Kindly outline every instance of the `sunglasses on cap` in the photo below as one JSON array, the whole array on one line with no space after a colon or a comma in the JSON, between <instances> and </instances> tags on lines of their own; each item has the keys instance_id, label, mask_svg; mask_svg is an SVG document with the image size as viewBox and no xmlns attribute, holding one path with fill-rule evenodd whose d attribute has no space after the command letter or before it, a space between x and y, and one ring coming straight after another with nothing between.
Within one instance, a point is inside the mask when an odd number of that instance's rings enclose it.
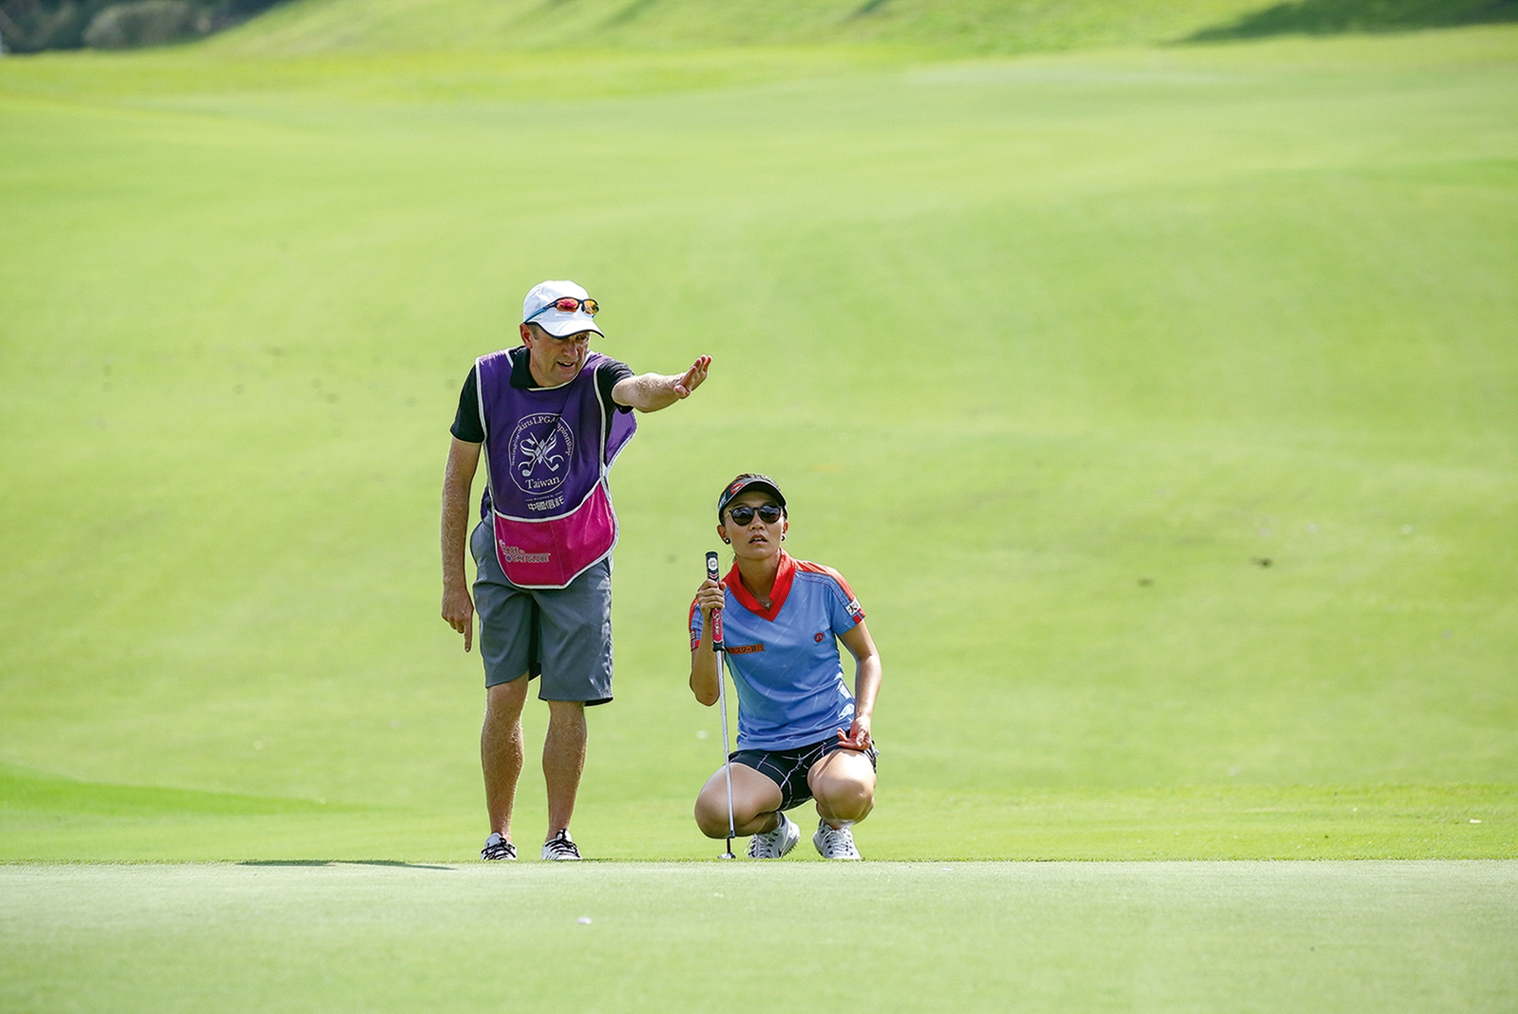
<instances>
[{"instance_id":1,"label":"sunglasses on cap","mask_svg":"<svg viewBox=\"0 0 1518 1014\"><path fill-rule=\"evenodd\" d=\"M783 508L774 504L764 504L756 508L745 505L730 508L728 514L733 523L741 527L750 525L756 513L765 524L775 524L783 517Z\"/></svg>"},{"instance_id":2,"label":"sunglasses on cap","mask_svg":"<svg viewBox=\"0 0 1518 1014\"><path fill-rule=\"evenodd\" d=\"M537 310L522 322L525 323L542 314L552 310L564 313L573 313L581 309L587 314L593 317L599 312L599 304L592 298L579 299L571 296L561 297Z\"/></svg>"}]
</instances>

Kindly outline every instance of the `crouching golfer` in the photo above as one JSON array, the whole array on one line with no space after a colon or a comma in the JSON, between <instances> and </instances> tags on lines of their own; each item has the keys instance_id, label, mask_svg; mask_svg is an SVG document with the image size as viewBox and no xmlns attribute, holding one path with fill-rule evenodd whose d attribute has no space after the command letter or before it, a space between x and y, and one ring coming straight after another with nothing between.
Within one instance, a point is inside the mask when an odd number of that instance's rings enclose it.
<instances>
[{"instance_id":1,"label":"crouching golfer","mask_svg":"<svg viewBox=\"0 0 1518 1014\"><path fill-rule=\"evenodd\" d=\"M876 750L871 737L871 719L881 679L881 661L849 585L835 569L791 558L782 547L788 527L786 501L775 481L765 475L741 474L723 490L717 504L719 538L732 546L736 563L721 582L708 579L701 584L690 611L692 658L690 685L696 699L709 706L719 701L719 663L712 647L712 610L721 609L726 658L739 696L738 749L730 754L733 831L752 836L747 855L761 859L784 857L796 844L802 832L784 812L813 798L820 820L812 842L825 859L861 859L850 830L874 807ZM703 787L695 806L696 823L706 836L721 839L730 835L726 771L719 768ZM846 686L836 639L840 638L855 660L854 694Z\"/></svg>"},{"instance_id":2,"label":"crouching golfer","mask_svg":"<svg viewBox=\"0 0 1518 1014\"><path fill-rule=\"evenodd\" d=\"M441 534L443 577L442 616L463 638L468 652L477 604L487 693L480 747L490 832L480 856L486 860L515 860L510 824L524 750L520 718L531 679L541 675L539 697L549 703L549 723L542 752L550 824L541 855L544 860L577 860L581 856L568 831L586 755L585 707L612 700L611 557L618 531L606 478L614 460L637 426L631 409L652 413L685 398L704 381L711 359L701 355L683 375L635 374L624 364L588 349L591 338L603 336L594 319L598 304L575 282L548 281L535 286L525 297L519 346L481 357L465 379L455 419L443 493ZM486 492L469 546L478 569L471 601L463 560L470 491L483 446L487 464Z\"/></svg>"}]
</instances>

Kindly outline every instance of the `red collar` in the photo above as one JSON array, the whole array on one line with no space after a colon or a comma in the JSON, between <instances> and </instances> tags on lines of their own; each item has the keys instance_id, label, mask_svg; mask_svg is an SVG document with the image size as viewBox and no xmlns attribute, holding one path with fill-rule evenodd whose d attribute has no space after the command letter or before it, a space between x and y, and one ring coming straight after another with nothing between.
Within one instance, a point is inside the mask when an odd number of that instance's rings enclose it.
<instances>
[{"instance_id":1,"label":"red collar","mask_svg":"<svg viewBox=\"0 0 1518 1014\"><path fill-rule=\"evenodd\" d=\"M788 597L797 568L793 559L782 549L777 574L770 596L771 604L768 609L764 608L742 583L740 572L736 560L725 579L727 587L739 604L749 611L768 621L774 621Z\"/></svg>"}]
</instances>

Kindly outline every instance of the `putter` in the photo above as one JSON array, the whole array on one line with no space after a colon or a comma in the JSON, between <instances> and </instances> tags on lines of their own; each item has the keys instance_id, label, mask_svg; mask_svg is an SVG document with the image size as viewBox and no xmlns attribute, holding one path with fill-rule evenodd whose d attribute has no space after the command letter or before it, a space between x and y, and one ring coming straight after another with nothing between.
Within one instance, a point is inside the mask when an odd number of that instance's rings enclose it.
<instances>
[{"instance_id":1,"label":"putter","mask_svg":"<svg viewBox=\"0 0 1518 1014\"><path fill-rule=\"evenodd\" d=\"M724 661L723 657L724 649L721 621L721 608L712 611L712 643L718 666L719 696L718 705L721 717L724 763L729 821L726 851L718 858L735 859L731 846L735 831L730 759L728 747L728 728L725 696ZM706 552L707 577L712 580L720 580L718 552Z\"/></svg>"}]
</instances>

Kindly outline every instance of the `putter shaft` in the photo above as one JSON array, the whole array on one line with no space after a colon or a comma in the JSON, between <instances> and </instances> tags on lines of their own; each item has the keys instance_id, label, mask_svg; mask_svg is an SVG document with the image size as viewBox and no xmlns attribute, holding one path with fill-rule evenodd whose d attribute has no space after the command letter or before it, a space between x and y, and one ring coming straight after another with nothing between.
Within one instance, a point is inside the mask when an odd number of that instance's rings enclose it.
<instances>
[{"instance_id":1,"label":"putter shaft","mask_svg":"<svg viewBox=\"0 0 1518 1014\"><path fill-rule=\"evenodd\" d=\"M712 644L717 663L719 688L718 706L720 710L723 741L724 769L729 819L729 832L727 842L727 851L722 858L733 858L731 842L736 835L731 777L731 765L728 747L729 739L725 694L724 661L724 647L721 623L721 609L715 609L712 614ZM711 580L719 580L719 558L717 552L707 552L705 558L707 576Z\"/></svg>"}]
</instances>

